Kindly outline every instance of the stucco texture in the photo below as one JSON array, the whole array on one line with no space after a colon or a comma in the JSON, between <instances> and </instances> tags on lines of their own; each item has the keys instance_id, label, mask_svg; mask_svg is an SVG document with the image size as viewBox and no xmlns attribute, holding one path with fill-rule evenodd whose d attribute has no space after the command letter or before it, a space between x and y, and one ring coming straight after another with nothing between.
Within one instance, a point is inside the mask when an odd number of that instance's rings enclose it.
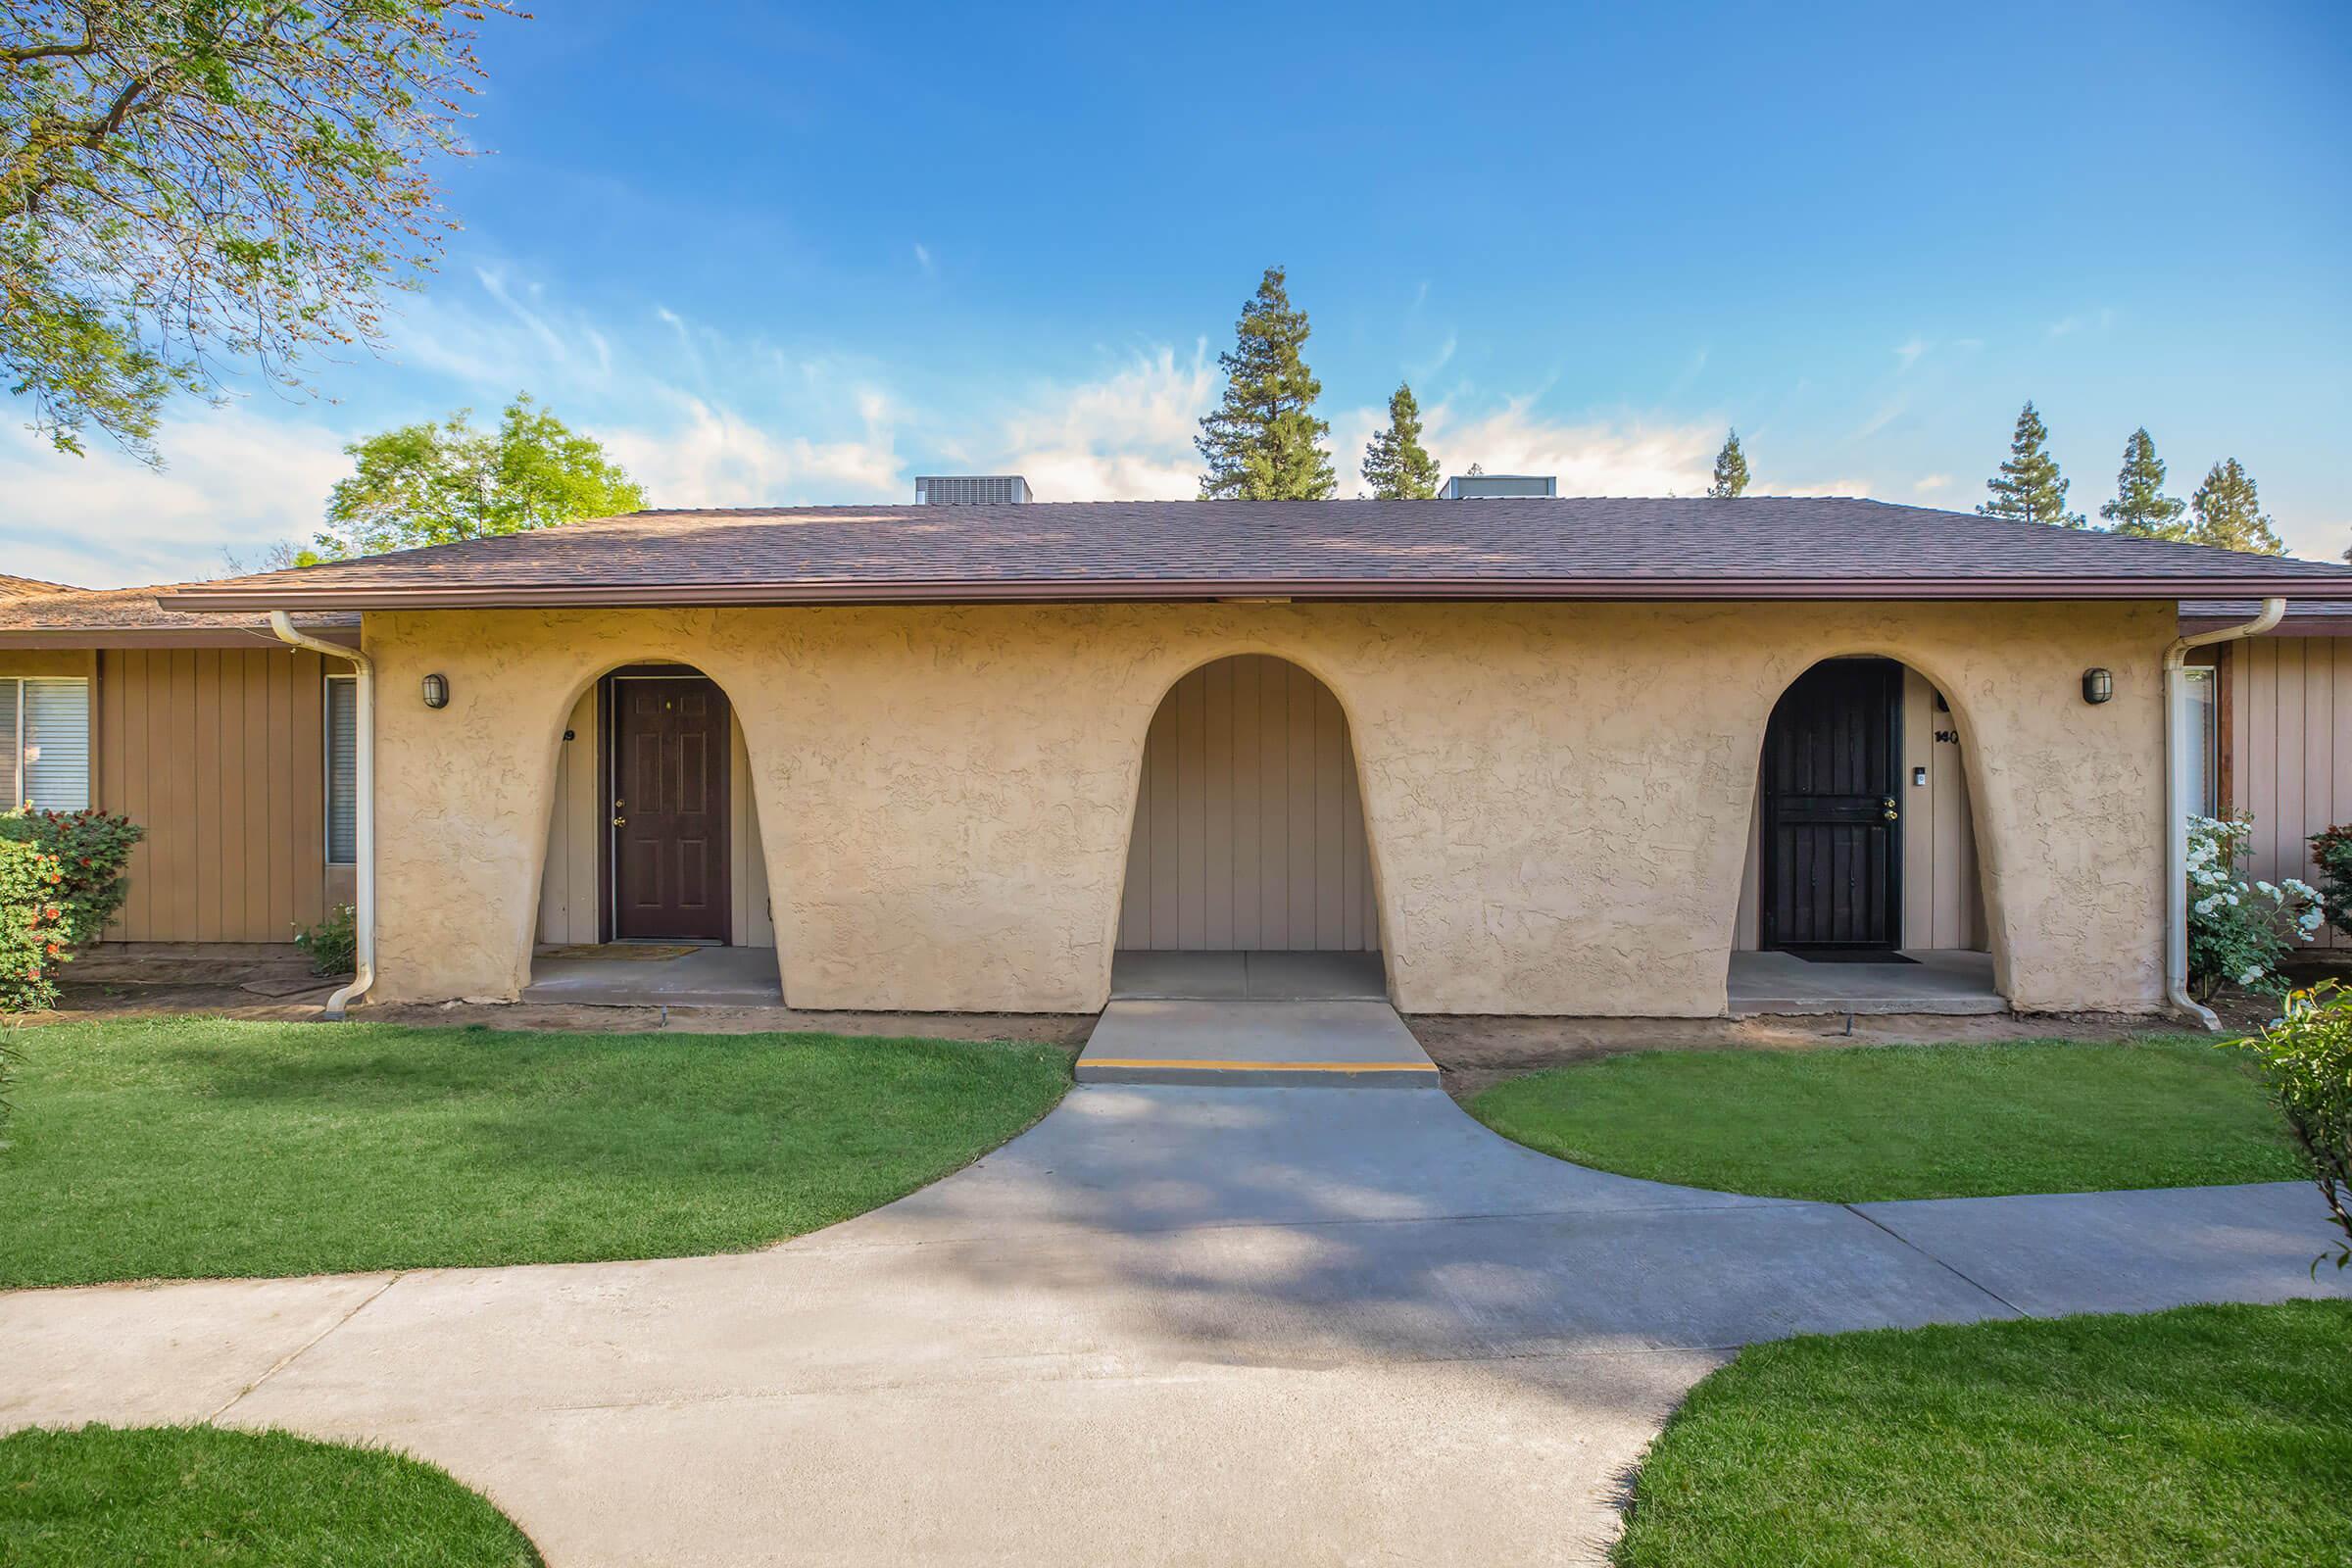
<instances>
[{"instance_id":1,"label":"stucco texture","mask_svg":"<svg viewBox=\"0 0 2352 1568\"><path fill-rule=\"evenodd\" d=\"M743 726L769 876L786 1002L808 1009L1080 1011L1103 1004L1146 733L1160 699L1189 668L1231 653L1291 659L1328 683L1347 710L1355 744L1392 998L1412 1012L1704 1016L1721 1012L1764 726L1783 688L1819 658L1873 653L1909 662L1948 696L1980 828L1987 922L1999 985L2021 1010L2149 1010L2160 1003L2163 896L2161 651L2172 632L2169 604L1238 605L400 612L366 616L366 645L379 668L379 999L511 999L526 980L562 728L578 695L612 666L652 659L692 662L727 689ZM2115 671L2114 701L2085 706L2079 677L2091 664ZM436 669L452 684L446 710L424 709L417 682Z\"/></svg>"}]
</instances>

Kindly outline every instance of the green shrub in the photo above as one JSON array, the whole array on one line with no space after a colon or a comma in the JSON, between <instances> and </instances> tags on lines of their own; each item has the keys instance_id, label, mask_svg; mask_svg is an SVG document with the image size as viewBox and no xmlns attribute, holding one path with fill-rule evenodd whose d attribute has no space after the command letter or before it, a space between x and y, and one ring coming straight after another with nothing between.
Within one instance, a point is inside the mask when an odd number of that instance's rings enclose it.
<instances>
[{"instance_id":1,"label":"green shrub","mask_svg":"<svg viewBox=\"0 0 2352 1568\"><path fill-rule=\"evenodd\" d=\"M2209 998L2225 982L2252 990L2283 991L2276 964L2296 943L2313 941L2325 917L2322 894L2291 876L2278 884L2240 879L2236 870L2252 830L2251 818L2191 816L2188 822L2187 876L2187 968L2192 987L2199 998Z\"/></svg>"},{"instance_id":2,"label":"green shrub","mask_svg":"<svg viewBox=\"0 0 2352 1568\"><path fill-rule=\"evenodd\" d=\"M334 906L320 923L308 929L298 928L294 943L308 952L314 972L320 975L336 975L353 972L357 957L356 907L350 904Z\"/></svg>"},{"instance_id":3,"label":"green shrub","mask_svg":"<svg viewBox=\"0 0 2352 1568\"><path fill-rule=\"evenodd\" d=\"M2335 825L2308 840L2314 862L2321 871L2321 893L2325 903L2329 923L2347 936L2352 936L2352 825Z\"/></svg>"},{"instance_id":4,"label":"green shrub","mask_svg":"<svg viewBox=\"0 0 2352 1568\"><path fill-rule=\"evenodd\" d=\"M35 1010L55 1005L55 968L66 956L62 888L66 878L56 857L24 842L0 837L0 1012Z\"/></svg>"},{"instance_id":5,"label":"green shrub","mask_svg":"<svg viewBox=\"0 0 2352 1568\"><path fill-rule=\"evenodd\" d=\"M2258 1035L2226 1043L2229 1048L2251 1051L2260 1057L2272 1093L2310 1164L2312 1174L2345 1239L2333 1255L2339 1270L2352 1260L2352 995L2332 980L2288 995L2282 1015Z\"/></svg>"},{"instance_id":6,"label":"green shrub","mask_svg":"<svg viewBox=\"0 0 2352 1568\"><path fill-rule=\"evenodd\" d=\"M133 847L144 838L144 830L125 817L93 808L68 812L25 808L0 814L0 839L24 843L56 858L63 877L57 901L63 907L64 946L70 951L95 943L122 905L127 892L126 866Z\"/></svg>"}]
</instances>

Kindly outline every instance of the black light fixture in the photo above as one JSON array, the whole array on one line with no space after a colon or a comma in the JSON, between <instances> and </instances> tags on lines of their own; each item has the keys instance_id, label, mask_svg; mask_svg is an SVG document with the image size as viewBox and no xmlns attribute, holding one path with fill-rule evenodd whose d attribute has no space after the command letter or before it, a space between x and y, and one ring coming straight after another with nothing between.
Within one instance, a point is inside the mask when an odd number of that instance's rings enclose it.
<instances>
[{"instance_id":1,"label":"black light fixture","mask_svg":"<svg viewBox=\"0 0 2352 1568\"><path fill-rule=\"evenodd\" d=\"M2090 705L2101 705L2111 700L2114 694L2114 683L2111 671L2104 667L2091 667L2083 672L2082 684L2083 700Z\"/></svg>"},{"instance_id":2,"label":"black light fixture","mask_svg":"<svg viewBox=\"0 0 2352 1568\"><path fill-rule=\"evenodd\" d=\"M448 679L440 673L427 673L422 680L422 701L429 710L440 710L447 706L450 696Z\"/></svg>"}]
</instances>

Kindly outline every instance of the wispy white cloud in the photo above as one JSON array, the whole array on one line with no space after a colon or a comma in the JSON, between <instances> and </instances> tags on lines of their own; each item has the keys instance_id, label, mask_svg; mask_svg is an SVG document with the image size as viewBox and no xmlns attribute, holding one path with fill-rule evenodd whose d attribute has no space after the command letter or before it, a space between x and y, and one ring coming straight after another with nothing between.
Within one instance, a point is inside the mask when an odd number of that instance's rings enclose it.
<instances>
[{"instance_id":1,"label":"wispy white cloud","mask_svg":"<svg viewBox=\"0 0 2352 1568\"><path fill-rule=\"evenodd\" d=\"M1908 371L1933 346L1919 336L1915 335L1895 348L1894 352L1900 363L1899 369Z\"/></svg>"},{"instance_id":2,"label":"wispy white cloud","mask_svg":"<svg viewBox=\"0 0 2352 1568\"><path fill-rule=\"evenodd\" d=\"M1911 486L1913 493L1923 495L1930 495L1949 489L1955 481L1952 475L1944 473L1932 473L1919 477Z\"/></svg>"},{"instance_id":3,"label":"wispy white cloud","mask_svg":"<svg viewBox=\"0 0 2352 1568\"><path fill-rule=\"evenodd\" d=\"M328 490L350 467L340 449L347 437L308 419L266 418L245 405L199 411L166 421L157 442L172 466L159 473L96 442L84 459L62 455L19 425L0 426L0 556L11 572L90 586L115 586L220 575L225 571L224 548L252 557L277 540L307 541L319 525Z\"/></svg>"},{"instance_id":4,"label":"wispy white cloud","mask_svg":"<svg viewBox=\"0 0 2352 1568\"><path fill-rule=\"evenodd\" d=\"M776 433L725 407L673 391L664 397L679 416L654 425L592 427L592 431L644 488L652 505L666 508L773 505L797 502L851 502L900 498L912 482L897 453L887 398L869 388L857 397L865 428L861 435L823 440Z\"/></svg>"},{"instance_id":5,"label":"wispy white cloud","mask_svg":"<svg viewBox=\"0 0 2352 1568\"><path fill-rule=\"evenodd\" d=\"M1549 421L1532 413L1531 400L1516 400L1494 410L1472 414L1447 401L1424 410L1425 442L1448 475L1462 473L1474 462L1493 473L1519 472L1555 475L1563 496L1690 495L1706 488L1722 428L1715 423L1580 422ZM1385 407L1351 411L1333 418L1335 465L1341 472L1343 495L1356 492L1364 449L1386 421Z\"/></svg>"},{"instance_id":6,"label":"wispy white cloud","mask_svg":"<svg viewBox=\"0 0 2352 1568\"><path fill-rule=\"evenodd\" d=\"M912 252L918 267L925 274L935 274L937 270L932 251L920 241L912 244Z\"/></svg>"},{"instance_id":7,"label":"wispy white cloud","mask_svg":"<svg viewBox=\"0 0 2352 1568\"><path fill-rule=\"evenodd\" d=\"M1197 493L1200 463L1193 443L1200 421L1219 396L1218 370L1204 341L1197 341L1188 359L1166 345L1148 351L1102 379L1039 390L1024 409L1004 421L996 445L1004 470L1024 473L1041 501L1185 499Z\"/></svg>"},{"instance_id":8,"label":"wispy white cloud","mask_svg":"<svg viewBox=\"0 0 2352 1568\"><path fill-rule=\"evenodd\" d=\"M2103 330L2113 325L2117 314L2112 307L2103 307L2093 311L2069 315L2047 327L2047 337L2058 338L2094 328Z\"/></svg>"}]
</instances>

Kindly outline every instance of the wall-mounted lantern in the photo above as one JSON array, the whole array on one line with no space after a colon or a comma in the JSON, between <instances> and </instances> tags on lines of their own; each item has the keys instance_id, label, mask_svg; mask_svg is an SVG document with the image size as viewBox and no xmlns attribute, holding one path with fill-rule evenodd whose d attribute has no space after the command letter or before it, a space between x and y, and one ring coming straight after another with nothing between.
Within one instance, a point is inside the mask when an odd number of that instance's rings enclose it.
<instances>
[{"instance_id":1,"label":"wall-mounted lantern","mask_svg":"<svg viewBox=\"0 0 2352 1568\"><path fill-rule=\"evenodd\" d=\"M422 700L427 709L438 710L445 708L449 702L450 690L447 677L439 673L429 673L422 678Z\"/></svg>"},{"instance_id":2,"label":"wall-mounted lantern","mask_svg":"<svg viewBox=\"0 0 2352 1568\"><path fill-rule=\"evenodd\" d=\"M2083 672L2082 684L2083 700L2090 705L2101 705L2111 700L2114 694L2114 684L2112 672L2104 667L2092 667Z\"/></svg>"}]
</instances>

